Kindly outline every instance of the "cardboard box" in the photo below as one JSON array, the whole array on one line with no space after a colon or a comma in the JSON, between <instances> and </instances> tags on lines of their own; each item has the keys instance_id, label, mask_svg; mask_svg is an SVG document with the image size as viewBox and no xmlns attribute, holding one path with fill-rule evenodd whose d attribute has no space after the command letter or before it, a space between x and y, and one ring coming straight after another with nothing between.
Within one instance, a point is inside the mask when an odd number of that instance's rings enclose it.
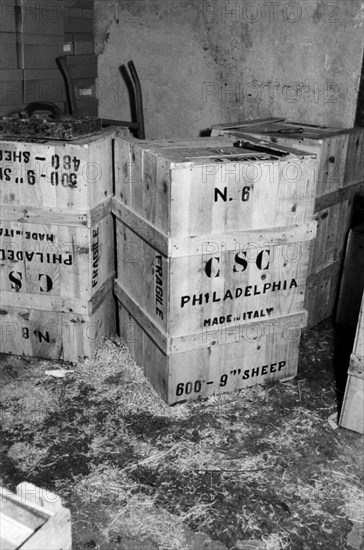
<instances>
[{"instance_id":1,"label":"cardboard box","mask_svg":"<svg viewBox=\"0 0 364 550\"><path fill-rule=\"evenodd\" d=\"M0 70L0 104L2 107L7 106L12 106L22 104L24 103L22 72L21 70Z\"/></svg>"}]
</instances>

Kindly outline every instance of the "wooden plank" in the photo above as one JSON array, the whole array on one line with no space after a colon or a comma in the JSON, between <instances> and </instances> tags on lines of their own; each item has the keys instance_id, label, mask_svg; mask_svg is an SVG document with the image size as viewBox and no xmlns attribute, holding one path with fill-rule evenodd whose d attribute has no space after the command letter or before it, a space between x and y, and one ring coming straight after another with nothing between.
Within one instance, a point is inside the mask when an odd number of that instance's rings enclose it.
<instances>
[{"instance_id":1,"label":"wooden plank","mask_svg":"<svg viewBox=\"0 0 364 550\"><path fill-rule=\"evenodd\" d=\"M363 361L364 355L364 293L363 293L360 310L358 322L357 324L356 335L353 348L353 353L357 359L357 363L359 363L359 356Z\"/></svg>"},{"instance_id":2,"label":"wooden plank","mask_svg":"<svg viewBox=\"0 0 364 550\"><path fill-rule=\"evenodd\" d=\"M352 209L352 199L347 199L315 213L314 217L317 222L317 235L311 244L309 265L308 272L310 275L316 273L338 261L343 260L347 238L350 228Z\"/></svg>"},{"instance_id":3,"label":"wooden plank","mask_svg":"<svg viewBox=\"0 0 364 550\"><path fill-rule=\"evenodd\" d=\"M157 230L155 226L143 219L132 210L126 206L115 197L111 198L112 212L116 218L135 232L144 240L164 255L173 258L195 255L201 255L205 253L207 249L216 249L216 242L221 240L221 234L213 234L202 236L190 236L174 239L168 238L166 234ZM317 223L314 221L297 226L289 226L282 228L277 227L266 231L262 230L240 231L232 232L223 236L226 250L233 250L237 247L238 243L245 242L252 242L263 241L278 244L286 244L288 240L295 242L298 238L300 242L315 239Z\"/></svg>"},{"instance_id":4,"label":"wooden plank","mask_svg":"<svg viewBox=\"0 0 364 550\"><path fill-rule=\"evenodd\" d=\"M349 373L345 391L339 423L340 426L364 435L364 377L360 378Z\"/></svg>"},{"instance_id":5,"label":"wooden plank","mask_svg":"<svg viewBox=\"0 0 364 550\"><path fill-rule=\"evenodd\" d=\"M276 332L272 331L263 323L254 323L235 336L235 340L227 343L223 340L218 341L218 337L215 333L215 345L202 346L183 352L166 355L154 342L147 331L133 317L120 302L119 310L121 334L136 361L143 369L150 382L165 401L170 404L202 398L275 380L286 380L294 377L297 371L298 353L302 322L302 315L281 318L283 330ZM200 342L204 338L200 333Z\"/></svg>"},{"instance_id":6,"label":"wooden plank","mask_svg":"<svg viewBox=\"0 0 364 550\"><path fill-rule=\"evenodd\" d=\"M23 525L19 522L13 518L9 517L1 512L0 515L0 521L1 537L0 541L2 549L10 550L19 548L35 531Z\"/></svg>"},{"instance_id":7,"label":"wooden plank","mask_svg":"<svg viewBox=\"0 0 364 550\"><path fill-rule=\"evenodd\" d=\"M115 159L118 167L123 167L115 184L115 196L138 215L172 238L245 230L279 227L304 223L312 220L315 188L314 175L311 165L313 157L304 152L299 156L289 151L284 159L278 157L249 153L233 146L231 139L200 138L199 147L192 146L185 142L167 148L157 142L129 141L129 154L123 160L127 146L116 137L115 144ZM164 173L164 177L159 177L160 170ZM157 161L157 172L154 168ZM216 152L217 148L223 152Z\"/></svg>"},{"instance_id":8,"label":"wooden plank","mask_svg":"<svg viewBox=\"0 0 364 550\"><path fill-rule=\"evenodd\" d=\"M31 309L36 308L45 311L51 311L61 313L66 313L71 312L83 315L91 315L97 308L100 301L106 297L112 288L113 284L113 280L115 273L111 272L108 279L104 283L92 296L90 300L72 297L52 296L43 295L40 297L35 294L1 291L1 306L5 309L10 306L20 308Z\"/></svg>"}]
</instances>

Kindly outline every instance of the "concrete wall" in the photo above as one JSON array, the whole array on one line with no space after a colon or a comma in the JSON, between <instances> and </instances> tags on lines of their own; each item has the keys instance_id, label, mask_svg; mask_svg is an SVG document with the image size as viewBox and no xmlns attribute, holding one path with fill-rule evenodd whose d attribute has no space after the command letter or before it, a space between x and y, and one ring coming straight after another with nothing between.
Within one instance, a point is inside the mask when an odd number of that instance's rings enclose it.
<instances>
[{"instance_id":1,"label":"concrete wall","mask_svg":"<svg viewBox=\"0 0 364 550\"><path fill-rule=\"evenodd\" d=\"M135 62L143 87L146 124L147 138L195 136L214 123L271 116L281 116L295 121L346 127L354 124L364 44L364 0L313 1L259 0L209 1L195 0L96 0L96 22L97 52L99 56L99 116L130 120L130 109L127 91L117 67L131 59Z\"/></svg>"}]
</instances>

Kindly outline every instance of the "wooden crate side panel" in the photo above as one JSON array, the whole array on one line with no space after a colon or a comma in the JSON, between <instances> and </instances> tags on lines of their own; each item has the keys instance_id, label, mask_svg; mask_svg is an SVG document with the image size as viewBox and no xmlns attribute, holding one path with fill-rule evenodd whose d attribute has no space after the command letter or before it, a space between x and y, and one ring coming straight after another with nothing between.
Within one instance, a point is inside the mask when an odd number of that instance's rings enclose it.
<instances>
[{"instance_id":1,"label":"wooden crate side panel","mask_svg":"<svg viewBox=\"0 0 364 550\"><path fill-rule=\"evenodd\" d=\"M117 220L117 266L118 282L124 292L151 317L158 327L172 336L201 332L203 327L228 323L245 322L258 318L265 319L303 310L303 305L308 263L309 241L286 242L278 245L268 243L269 234L263 235L258 242L237 241L232 249L227 248L224 239L208 244L202 254L177 258L167 258L119 220Z\"/></svg>"},{"instance_id":2,"label":"wooden crate side panel","mask_svg":"<svg viewBox=\"0 0 364 550\"><path fill-rule=\"evenodd\" d=\"M169 217L170 183L169 162L151 151L142 149L138 144L117 138L115 154L117 171L116 170L115 197L144 219L155 225L163 232L168 233L169 227L168 221Z\"/></svg>"},{"instance_id":3,"label":"wooden crate side panel","mask_svg":"<svg viewBox=\"0 0 364 550\"><path fill-rule=\"evenodd\" d=\"M115 301L111 291L110 291L93 315L87 317L79 315L69 314L63 314L63 322L64 326L63 339L63 359L66 361L75 362L92 356L94 352L103 339L115 335L116 331L116 318Z\"/></svg>"},{"instance_id":4,"label":"wooden crate side panel","mask_svg":"<svg viewBox=\"0 0 364 550\"><path fill-rule=\"evenodd\" d=\"M90 138L88 142L84 140L79 140L75 142L59 143L44 140L36 143L20 141L0 141L0 158L2 165L0 196L0 204L25 207L40 206L46 209L66 208L70 210L86 211L96 206L113 194L112 159L112 135L110 131L104 136Z\"/></svg>"},{"instance_id":5,"label":"wooden crate side panel","mask_svg":"<svg viewBox=\"0 0 364 550\"><path fill-rule=\"evenodd\" d=\"M311 328L320 322L334 314L336 310L341 278L341 266L342 262L338 261L319 271L310 275L307 280L304 303L304 307L308 312L307 328Z\"/></svg>"},{"instance_id":6,"label":"wooden crate side panel","mask_svg":"<svg viewBox=\"0 0 364 550\"><path fill-rule=\"evenodd\" d=\"M172 200L171 209L171 236L194 235L216 233L227 233L232 231L280 227L303 223L312 219L314 207L314 172L309 170L309 164L313 159L298 159L294 161L248 163L229 163L197 165L190 169L172 169L171 194Z\"/></svg>"},{"instance_id":7,"label":"wooden crate side panel","mask_svg":"<svg viewBox=\"0 0 364 550\"><path fill-rule=\"evenodd\" d=\"M114 272L113 223L112 215L108 214L90 228L10 222L0 224L0 253L2 257L0 268L0 289L5 292L13 292L19 294L34 294L34 302L38 298L40 303L45 296L90 300Z\"/></svg>"},{"instance_id":8,"label":"wooden crate side panel","mask_svg":"<svg viewBox=\"0 0 364 550\"><path fill-rule=\"evenodd\" d=\"M364 180L364 128L355 128L349 135L348 151L345 174L344 183L345 186L353 184Z\"/></svg>"},{"instance_id":9,"label":"wooden crate side panel","mask_svg":"<svg viewBox=\"0 0 364 550\"><path fill-rule=\"evenodd\" d=\"M171 404L187 400L194 400L275 380L293 378L297 371L299 343L302 325L295 323L294 316L287 317L287 328L280 332L263 334L258 339L254 336L225 344L193 349L185 352L165 355L138 323L119 302L119 311L122 326L127 326L129 338L124 333L120 334L129 348L134 359L143 369L145 375L162 398Z\"/></svg>"},{"instance_id":10,"label":"wooden crate side panel","mask_svg":"<svg viewBox=\"0 0 364 550\"><path fill-rule=\"evenodd\" d=\"M308 272L310 274L316 273L321 270L342 259L344 255L347 236L350 227L350 223L352 206L350 200L346 200L316 212L314 218L318 222L317 229L317 236L311 243L310 256Z\"/></svg>"},{"instance_id":11,"label":"wooden crate side panel","mask_svg":"<svg viewBox=\"0 0 364 550\"><path fill-rule=\"evenodd\" d=\"M160 349L148 335L141 325L137 323L130 313L119 300L118 308L120 336L126 344L136 364L143 369L144 374L163 399L167 402L168 396L168 358Z\"/></svg>"},{"instance_id":12,"label":"wooden crate side panel","mask_svg":"<svg viewBox=\"0 0 364 550\"><path fill-rule=\"evenodd\" d=\"M115 306L113 297L110 293L93 315L68 314L30 309L11 307L7 306L0 311L1 316L0 321L0 349L2 353L76 362L86 357L90 357L103 337L107 337L115 333Z\"/></svg>"}]
</instances>

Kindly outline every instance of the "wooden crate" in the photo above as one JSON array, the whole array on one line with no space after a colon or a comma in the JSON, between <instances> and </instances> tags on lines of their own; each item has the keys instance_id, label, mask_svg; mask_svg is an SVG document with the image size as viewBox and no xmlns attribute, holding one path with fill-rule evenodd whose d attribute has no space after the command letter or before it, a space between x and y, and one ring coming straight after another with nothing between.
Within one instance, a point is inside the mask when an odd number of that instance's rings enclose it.
<instances>
[{"instance_id":1,"label":"wooden crate","mask_svg":"<svg viewBox=\"0 0 364 550\"><path fill-rule=\"evenodd\" d=\"M314 207L315 184L312 164L316 162L314 156L306 153L296 153L281 146L271 145L270 153L259 153L234 147L232 138L227 137L217 138L200 138L192 141L186 140L144 141L115 138L115 197L125 206L125 215L138 217L148 222L160 231L172 238L196 235L224 234L235 231L281 227L304 223L312 219ZM250 142L256 146L257 140L249 137ZM287 155L279 158L280 152Z\"/></svg>"},{"instance_id":2,"label":"wooden crate","mask_svg":"<svg viewBox=\"0 0 364 550\"><path fill-rule=\"evenodd\" d=\"M349 135L354 134L354 129L329 128L290 122L283 120L279 121L269 120L255 121L252 125L247 121L236 123L217 125L212 128L211 136L230 135L237 136L241 134L252 135L266 141L298 148L317 155L316 175L317 187L316 195L320 196L336 190L344 185L344 178L348 151ZM347 184L357 182L348 178Z\"/></svg>"},{"instance_id":3,"label":"wooden crate","mask_svg":"<svg viewBox=\"0 0 364 550\"><path fill-rule=\"evenodd\" d=\"M121 336L126 343L136 363L142 367L145 375L159 394L169 405L186 400L194 400L275 380L289 380L297 374L298 355L301 330L307 320L305 312L268 321L250 323L246 325L237 324L233 327L210 327L196 336L194 346L186 346L186 340L182 337L173 342L155 327L151 331L151 324L143 316L141 310L137 310L135 318L126 308L119 300L119 320Z\"/></svg>"},{"instance_id":4,"label":"wooden crate","mask_svg":"<svg viewBox=\"0 0 364 550\"><path fill-rule=\"evenodd\" d=\"M350 359L350 363L348 371L348 377L339 422L340 426L364 434L364 295L363 293L353 349Z\"/></svg>"},{"instance_id":5,"label":"wooden crate","mask_svg":"<svg viewBox=\"0 0 364 550\"><path fill-rule=\"evenodd\" d=\"M41 309L44 304L39 299L37 308L34 303L31 307L15 307L11 305L1 304L0 317L0 353L16 355L23 355L48 359L75 362L91 357L97 347L104 338L116 334L115 302L112 293L112 282L111 279L108 283L94 299L84 304L85 314L73 313L66 313Z\"/></svg>"},{"instance_id":6,"label":"wooden crate","mask_svg":"<svg viewBox=\"0 0 364 550\"><path fill-rule=\"evenodd\" d=\"M71 527L71 518L69 510L63 507L60 497L47 490L39 488L27 482L23 482L17 486L16 495L2 487L0 489L1 496L0 501L0 547L4 550L71 550L72 546Z\"/></svg>"},{"instance_id":7,"label":"wooden crate","mask_svg":"<svg viewBox=\"0 0 364 550\"><path fill-rule=\"evenodd\" d=\"M43 140L25 141L21 139L4 139L0 141L0 203L3 217L17 207L27 219L29 207L32 207L32 215L36 214L38 208L38 214L51 213L55 216L75 213L83 213L98 206L113 194L113 168L112 143L115 133L115 128L108 128L97 134L70 142Z\"/></svg>"},{"instance_id":8,"label":"wooden crate","mask_svg":"<svg viewBox=\"0 0 364 550\"><path fill-rule=\"evenodd\" d=\"M123 207L117 199L113 199L113 211L116 217L117 275L117 286L121 301L133 302L134 306L128 306L131 311L138 306L163 331L172 337L200 333L205 326L238 322L248 322L252 319L282 316L302 310L308 265L308 253L311 239L315 236L316 222L301 226L267 231L237 232L233 234L171 239L157 231L150 231L150 225L141 221L136 227L123 217Z\"/></svg>"},{"instance_id":9,"label":"wooden crate","mask_svg":"<svg viewBox=\"0 0 364 550\"><path fill-rule=\"evenodd\" d=\"M114 275L114 238L113 221L110 211L110 201L106 200L102 208L95 209L78 220L73 219L70 214L59 219L54 215L43 216L38 223L4 220L0 220L0 289L3 303L20 307L82 313L84 312L84 303L94 298L98 292ZM15 211L12 219L17 219Z\"/></svg>"}]
</instances>

